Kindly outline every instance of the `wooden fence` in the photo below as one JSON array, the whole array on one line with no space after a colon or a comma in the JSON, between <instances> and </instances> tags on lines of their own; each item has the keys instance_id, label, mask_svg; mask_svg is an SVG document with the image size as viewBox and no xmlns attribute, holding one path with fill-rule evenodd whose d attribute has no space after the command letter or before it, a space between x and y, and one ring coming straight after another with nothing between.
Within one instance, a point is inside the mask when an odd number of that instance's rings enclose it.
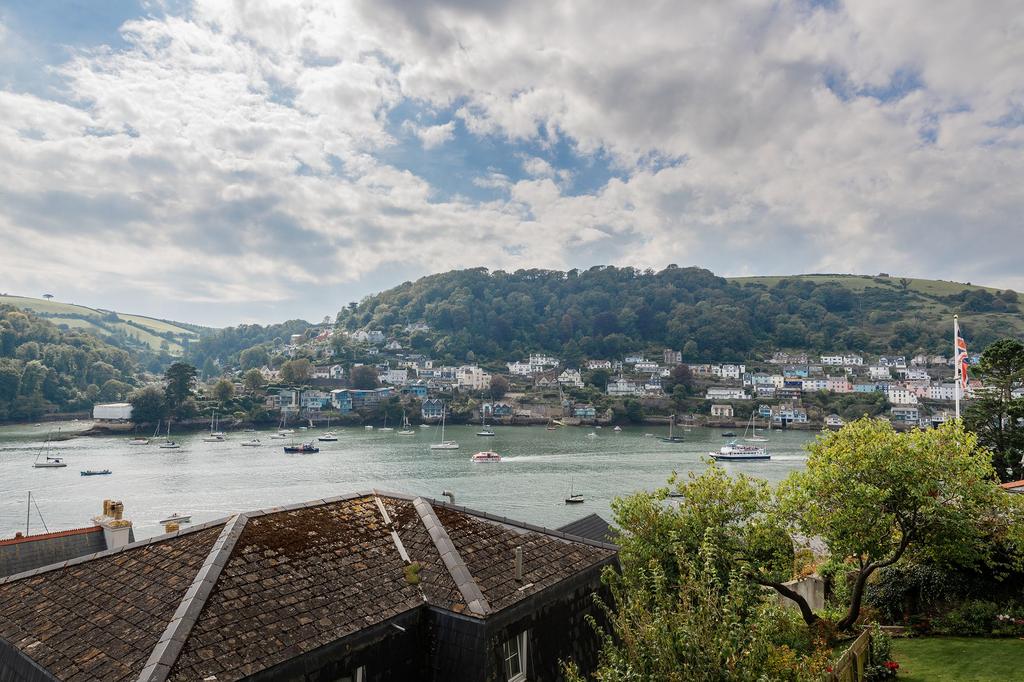
<instances>
[{"instance_id":1,"label":"wooden fence","mask_svg":"<svg viewBox=\"0 0 1024 682\"><path fill-rule=\"evenodd\" d=\"M832 671L826 679L830 682L862 682L865 678L865 670L871 663L870 659L871 653L871 631L867 628L859 635L834 665Z\"/></svg>"}]
</instances>

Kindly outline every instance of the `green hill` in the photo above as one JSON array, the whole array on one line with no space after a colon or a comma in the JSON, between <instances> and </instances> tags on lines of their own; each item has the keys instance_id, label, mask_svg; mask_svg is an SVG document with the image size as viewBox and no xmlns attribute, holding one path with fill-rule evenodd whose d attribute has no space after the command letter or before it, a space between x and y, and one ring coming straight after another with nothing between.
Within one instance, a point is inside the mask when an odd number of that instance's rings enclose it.
<instances>
[{"instance_id":1,"label":"green hill","mask_svg":"<svg viewBox=\"0 0 1024 682\"><path fill-rule=\"evenodd\" d=\"M0 303L30 311L60 327L88 332L100 338L128 347L136 347L156 352L166 350L171 356L181 356L188 344L198 340L202 327L158 319L140 315L128 314L51 300L18 296L0 295Z\"/></svg>"},{"instance_id":2,"label":"green hill","mask_svg":"<svg viewBox=\"0 0 1024 682\"><path fill-rule=\"evenodd\" d=\"M439 359L498 361L540 351L555 353L570 361L591 357L614 357L633 350L656 352L665 347L682 349L688 361L743 358L777 349L830 350L907 354L949 351L952 314L958 313L971 349L979 350L1003 335L1024 336L1024 318L1016 292L958 283L882 276L814 275L725 279L703 269L670 266L659 272L600 266L581 271L522 270L510 273L479 268L428 276L367 298L339 314L340 323L347 329L380 329ZM406 334L401 329L413 322L426 322L432 331Z\"/></svg>"}]
</instances>

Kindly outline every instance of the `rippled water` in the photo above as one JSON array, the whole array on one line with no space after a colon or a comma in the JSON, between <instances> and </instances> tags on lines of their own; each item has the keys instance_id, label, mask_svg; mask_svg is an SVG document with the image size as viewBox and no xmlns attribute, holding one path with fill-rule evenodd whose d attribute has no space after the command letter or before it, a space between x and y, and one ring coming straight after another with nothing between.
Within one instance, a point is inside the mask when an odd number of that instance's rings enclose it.
<instances>
[{"instance_id":1,"label":"rippled water","mask_svg":"<svg viewBox=\"0 0 1024 682\"><path fill-rule=\"evenodd\" d=\"M27 493L30 489L49 530L87 526L105 498L122 499L139 539L162 532L158 520L174 512L191 513L196 524L237 512L310 500L374 487L381 489L439 498L443 490L453 491L459 504L554 528L594 511L609 519L612 498L662 485L670 473L702 469L708 452L726 442L717 429L694 428L680 445L667 443L643 435L665 431L656 427L627 427L621 433L586 428L495 427L495 438L477 437L475 425L450 427L446 436L461 443L460 450L438 451L427 448L439 435L439 428L418 429L414 437L357 428L337 429L338 442L321 442L319 454L284 454L282 440L269 440L270 431L257 434L264 446L255 449L239 445L254 434L232 432L224 443L205 443L201 434L175 436L182 449L162 450L155 445L131 446L125 437L82 437L52 444L52 454L64 457L69 466L62 469L33 469L47 432L56 425L0 427L0 538L24 530ZM811 432L770 432L771 462L726 464L728 470L748 472L776 482L804 464L803 445L815 435ZM505 458L501 463L473 464L469 457L478 450L495 450ZM570 484L587 499L584 504L565 506ZM111 469L110 476L81 477L82 469ZM296 439L313 439L326 429L296 432ZM31 532L44 531L34 508L31 515ZM89 427L88 423L62 424L63 432Z\"/></svg>"}]
</instances>

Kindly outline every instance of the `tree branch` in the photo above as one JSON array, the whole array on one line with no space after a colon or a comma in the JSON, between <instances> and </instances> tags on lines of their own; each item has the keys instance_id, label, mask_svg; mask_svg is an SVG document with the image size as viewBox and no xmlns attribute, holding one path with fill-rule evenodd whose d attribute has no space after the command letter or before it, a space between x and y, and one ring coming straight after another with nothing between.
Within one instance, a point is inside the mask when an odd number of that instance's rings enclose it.
<instances>
[{"instance_id":1,"label":"tree branch","mask_svg":"<svg viewBox=\"0 0 1024 682\"><path fill-rule=\"evenodd\" d=\"M820 619L812 610L804 597L781 582L771 581L754 576L753 581L760 585L770 587L786 598L796 603L800 609L802 617L808 625L813 625Z\"/></svg>"}]
</instances>

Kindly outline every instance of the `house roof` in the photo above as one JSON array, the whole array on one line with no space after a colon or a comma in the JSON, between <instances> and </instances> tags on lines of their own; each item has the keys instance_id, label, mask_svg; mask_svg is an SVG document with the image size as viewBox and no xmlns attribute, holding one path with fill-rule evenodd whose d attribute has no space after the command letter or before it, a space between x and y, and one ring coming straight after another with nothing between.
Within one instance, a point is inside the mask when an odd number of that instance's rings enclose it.
<instances>
[{"instance_id":1,"label":"house roof","mask_svg":"<svg viewBox=\"0 0 1024 682\"><path fill-rule=\"evenodd\" d=\"M1002 483L999 487L1004 489L1010 492L1020 493L1024 493L1024 480L1019 480L1010 482Z\"/></svg>"},{"instance_id":2,"label":"house roof","mask_svg":"<svg viewBox=\"0 0 1024 682\"><path fill-rule=\"evenodd\" d=\"M27 536L20 535L6 539L0 539L0 577L30 570L42 566L65 561L72 558L98 552L106 549L105 537L101 526L95 526Z\"/></svg>"},{"instance_id":3,"label":"house roof","mask_svg":"<svg viewBox=\"0 0 1024 682\"><path fill-rule=\"evenodd\" d=\"M12 648L60 680L76 677L150 680L241 679L424 605L481 620L578 573L611 560L615 549L612 545L424 498L373 491L252 512L0 580L0 652ZM514 580L514 548L523 547L523 581ZM418 584L405 578L409 561L421 563Z\"/></svg>"},{"instance_id":4,"label":"house roof","mask_svg":"<svg viewBox=\"0 0 1024 682\"><path fill-rule=\"evenodd\" d=\"M573 535L601 542L611 542L614 538L614 532L610 524L595 512L558 528L561 531Z\"/></svg>"}]
</instances>

